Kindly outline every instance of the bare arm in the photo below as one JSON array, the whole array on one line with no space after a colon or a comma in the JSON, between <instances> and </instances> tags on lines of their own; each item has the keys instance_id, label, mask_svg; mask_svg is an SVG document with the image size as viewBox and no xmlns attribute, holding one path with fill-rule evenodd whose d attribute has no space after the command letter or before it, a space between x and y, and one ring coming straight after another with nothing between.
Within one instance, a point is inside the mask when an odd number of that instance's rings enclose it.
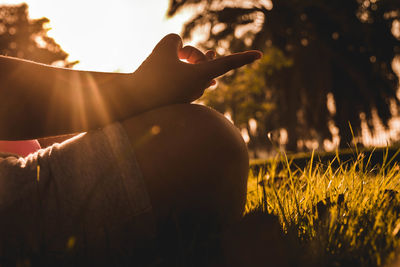
<instances>
[{"instance_id":1,"label":"bare arm","mask_svg":"<svg viewBox=\"0 0 400 267\"><path fill-rule=\"evenodd\" d=\"M57 68L7 57L0 57L0 139L17 140L84 131L90 129L102 126L123 116L123 113L135 113L145 109L144 103L140 103L140 91L132 88L132 76L127 74L88 72ZM132 101L129 107L123 100L129 97Z\"/></svg>"},{"instance_id":2,"label":"bare arm","mask_svg":"<svg viewBox=\"0 0 400 267\"><path fill-rule=\"evenodd\" d=\"M252 62L260 56L259 52L253 51L237 54L213 60L205 60L206 56L196 49L191 47L183 47L180 37L176 35L168 35L158 44L145 62L133 74L108 73L79 71L53 67L8 57L0 57L0 140L17 140L44 137L85 131L103 126L111 122L123 119L160 106L178 103L189 103L198 98L211 83L214 78L219 76L230 70ZM189 63L182 62L178 58L187 59Z\"/></svg>"}]
</instances>

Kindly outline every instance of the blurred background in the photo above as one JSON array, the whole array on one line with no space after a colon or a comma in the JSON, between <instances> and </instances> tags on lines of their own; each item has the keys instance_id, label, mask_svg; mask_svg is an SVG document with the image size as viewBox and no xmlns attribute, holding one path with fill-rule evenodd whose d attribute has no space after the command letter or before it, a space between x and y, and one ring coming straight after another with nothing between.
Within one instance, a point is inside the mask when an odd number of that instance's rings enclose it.
<instances>
[{"instance_id":1,"label":"blurred background","mask_svg":"<svg viewBox=\"0 0 400 267\"><path fill-rule=\"evenodd\" d=\"M399 89L400 61L400 0L231 0L160 0L136 1L123 0L107 1L67 1L33 0L24 2L0 0L0 54L28 59L52 65L86 70L128 72L134 71L147 56L161 37L171 32L180 33L186 44L196 45L205 51L211 49L222 55L249 49L258 49L264 52L263 58L257 63L224 76L216 87L208 90L198 102L212 107L224 114L240 129L245 140L248 144L250 155L255 158L266 158L279 151L295 152L312 150L327 151L359 145L369 147L383 146L400 147Z\"/></svg>"}]
</instances>

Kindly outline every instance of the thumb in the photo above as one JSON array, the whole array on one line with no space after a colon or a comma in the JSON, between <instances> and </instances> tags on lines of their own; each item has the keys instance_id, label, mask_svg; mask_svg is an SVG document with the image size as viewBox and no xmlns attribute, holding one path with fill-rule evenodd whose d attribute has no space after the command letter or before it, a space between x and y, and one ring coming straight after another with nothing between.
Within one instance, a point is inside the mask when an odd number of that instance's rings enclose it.
<instances>
[{"instance_id":1,"label":"thumb","mask_svg":"<svg viewBox=\"0 0 400 267\"><path fill-rule=\"evenodd\" d=\"M159 54L168 57L173 57L177 59L178 57L178 52L182 47L182 40L180 36L176 34L169 34L159 41L159 42L153 50L153 53Z\"/></svg>"}]
</instances>

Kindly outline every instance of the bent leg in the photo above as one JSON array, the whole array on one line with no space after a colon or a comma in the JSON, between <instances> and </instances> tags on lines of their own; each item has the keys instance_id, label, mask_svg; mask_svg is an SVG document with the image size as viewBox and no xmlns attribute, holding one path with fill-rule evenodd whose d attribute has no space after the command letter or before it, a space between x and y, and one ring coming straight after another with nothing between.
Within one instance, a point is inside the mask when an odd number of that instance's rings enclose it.
<instances>
[{"instance_id":1,"label":"bent leg","mask_svg":"<svg viewBox=\"0 0 400 267\"><path fill-rule=\"evenodd\" d=\"M168 217L171 212L184 213L188 212L200 217L215 214L221 223L225 224L240 217L245 204L248 169L248 158L246 145L237 129L219 113L207 107L189 104L184 104L164 107L141 114L122 123L130 139L147 186L157 220L162 220Z\"/></svg>"}]
</instances>

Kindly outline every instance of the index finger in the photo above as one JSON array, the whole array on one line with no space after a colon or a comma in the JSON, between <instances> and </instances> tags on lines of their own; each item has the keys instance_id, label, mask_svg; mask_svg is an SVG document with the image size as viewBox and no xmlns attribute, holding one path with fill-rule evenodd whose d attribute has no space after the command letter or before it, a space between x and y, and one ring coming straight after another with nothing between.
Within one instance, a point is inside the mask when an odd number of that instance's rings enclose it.
<instances>
[{"instance_id":1,"label":"index finger","mask_svg":"<svg viewBox=\"0 0 400 267\"><path fill-rule=\"evenodd\" d=\"M261 52L256 50L241 52L204 62L198 64L201 73L209 79L212 79L222 75L229 71L243 66L247 64L251 63L260 58L261 58L262 54Z\"/></svg>"},{"instance_id":2,"label":"index finger","mask_svg":"<svg viewBox=\"0 0 400 267\"><path fill-rule=\"evenodd\" d=\"M185 59L190 63L194 64L197 63L201 61L205 61L207 60L207 56L202 52L198 49L192 46L185 46L178 51L178 55L179 59Z\"/></svg>"}]
</instances>

